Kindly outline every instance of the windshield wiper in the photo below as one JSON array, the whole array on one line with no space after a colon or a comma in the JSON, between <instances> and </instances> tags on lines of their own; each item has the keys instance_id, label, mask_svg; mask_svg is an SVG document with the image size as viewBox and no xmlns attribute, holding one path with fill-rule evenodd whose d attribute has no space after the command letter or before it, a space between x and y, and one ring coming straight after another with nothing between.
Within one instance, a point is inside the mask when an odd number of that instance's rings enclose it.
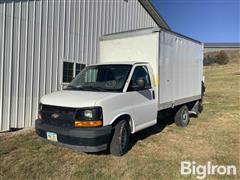
<instances>
[{"instance_id":1,"label":"windshield wiper","mask_svg":"<svg viewBox=\"0 0 240 180\"><path fill-rule=\"evenodd\" d=\"M72 89L79 90L84 88L81 86L68 85L65 89L67 90L68 89Z\"/></svg>"},{"instance_id":2,"label":"windshield wiper","mask_svg":"<svg viewBox=\"0 0 240 180\"><path fill-rule=\"evenodd\" d=\"M105 88L91 86L87 86L85 87L84 88L92 90L103 91L105 92L109 90L103 89Z\"/></svg>"},{"instance_id":3,"label":"windshield wiper","mask_svg":"<svg viewBox=\"0 0 240 180\"><path fill-rule=\"evenodd\" d=\"M68 89L75 90L85 90L89 91L93 90L100 91L105 91L103 92L109 91L105 89L100 87L90 86L79 86L69 85L64 89L66 90L70 90Z\"/></svg>"}]
</instances>

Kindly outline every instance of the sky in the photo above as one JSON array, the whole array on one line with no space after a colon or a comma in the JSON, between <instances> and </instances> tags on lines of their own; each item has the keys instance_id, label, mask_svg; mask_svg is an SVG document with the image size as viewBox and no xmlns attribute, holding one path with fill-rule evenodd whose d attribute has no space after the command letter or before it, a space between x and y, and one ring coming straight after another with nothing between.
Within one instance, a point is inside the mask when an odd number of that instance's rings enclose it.
<instances>
[{"instance_id":1,"label":"sky","mask_svg":"<svg viewBox=\"0 0 240 180\"><path fill-rule=\"evenodd\" d=\"M240 42L240 0L152 0L152 2L161 15L165 20L173 31L183 34L195 39L199 40L203 42Z\"/></svg>"}]
</instances>

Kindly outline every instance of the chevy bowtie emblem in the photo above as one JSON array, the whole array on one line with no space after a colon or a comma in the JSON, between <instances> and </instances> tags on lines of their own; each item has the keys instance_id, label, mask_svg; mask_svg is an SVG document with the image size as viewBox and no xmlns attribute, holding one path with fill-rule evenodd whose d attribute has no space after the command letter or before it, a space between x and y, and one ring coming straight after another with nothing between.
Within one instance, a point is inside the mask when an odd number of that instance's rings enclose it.
<instances>
[{"instance_id":1,"label":"chevy bowtie emblem","mask_svg":"<svg viewBox=\"0 0 240 180\"><path fill-rule=\"evenodd\" d=\"M57 119L59 116L59 114L55 113L54 112L51 116L52 118Z\"/></svg>"}]
</instances>

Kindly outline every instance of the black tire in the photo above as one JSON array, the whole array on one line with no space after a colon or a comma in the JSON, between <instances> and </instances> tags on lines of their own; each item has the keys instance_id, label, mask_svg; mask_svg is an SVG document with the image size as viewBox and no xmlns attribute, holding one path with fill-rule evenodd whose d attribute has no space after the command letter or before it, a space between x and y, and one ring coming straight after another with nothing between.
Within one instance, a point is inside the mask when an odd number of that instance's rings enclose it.
<instances>
[{"instance_id":1,"label":"black tire","mask_svg":"<svg viewBox=\"0 0 240 180\"><path fill-rule=\"evenodd\" d=\"M185 105L183 106L179 109L175 115L174 120L176 125L182 127L186 127L189 123L190 120L189 115L189 111L187 106Z\"/></svg>"},{"instance_id":2,"label":"black tire","mask_svg":"<svg viewBox=\"0 0 240 180\"><path fill-rule=\"evenodd\" d=\"M114 128L114 131L112 139L110 143L110 153L116 156L121 156L127 153L127 152L129 148L130 131L130 127L128 122L124 120L118 122Z\"/></svg>"}]
</instances>

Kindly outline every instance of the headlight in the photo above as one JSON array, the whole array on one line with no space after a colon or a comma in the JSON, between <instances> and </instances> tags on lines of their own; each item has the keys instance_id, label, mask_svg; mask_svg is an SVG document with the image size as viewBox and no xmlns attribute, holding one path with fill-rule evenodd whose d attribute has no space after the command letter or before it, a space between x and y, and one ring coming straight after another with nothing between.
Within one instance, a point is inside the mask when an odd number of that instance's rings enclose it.
<instances>
[{"instance_id":1,"label":"headlight","mask_svg":"<svg viewBox=\"0 0 240 180\"><path fill-rule=\"evenodd\" d=\"M89 119L93 118L93 111L91 110L84 110L84 117Z\"/></svg>"},{"instance_id":2,"label":"headlight","mask_svg":"<svg viewBox=\"0 0 240 180\"><path fill-rule=\"evenodd\" d=\"M74 122L74 126L77 127L92 127L101 126L103 125L103 121L102 108L100 107L95 107L91 108L87 108L79 109L76 113L75 121Z\"/></svg>"}]
</instances>

